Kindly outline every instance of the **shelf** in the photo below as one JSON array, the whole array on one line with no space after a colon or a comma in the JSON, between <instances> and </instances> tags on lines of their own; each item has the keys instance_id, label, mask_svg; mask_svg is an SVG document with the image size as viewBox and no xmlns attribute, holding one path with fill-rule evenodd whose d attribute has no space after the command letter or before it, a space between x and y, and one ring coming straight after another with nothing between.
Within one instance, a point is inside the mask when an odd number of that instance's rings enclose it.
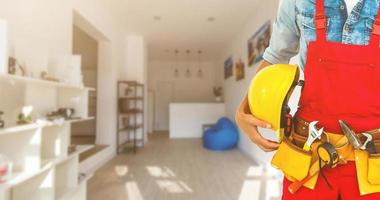
<instances>
[{"instance_id":1,"label":"shelf","mask_svg":"<svg viewBox=\"0 0 380 200\"><path fill-rule=\"evenodd\" d=\"M66 88L82 90L95 91L97 90L94 88L77 86L64 83L45 80L34 78L26 77L17 75L5 74L0 74L0 79L2 79L12 81L17 81L25 83L37 84L41 84L49 86L57 87L62 88Z\"/></svg>"},{"instance_id":2,"label":"shelf","mask_svg":"<svg viewBox=\"0 0 380 200\"><path fill-rule=\"evenodd\" d=\"M23 172L17 171L12 173L12 177L6 182L4 183L0 183L0 192L1 192L14 186L20 184L49 170L55 165L56 165L71 159L75 156L80 154L92 148L95 145L77 145L77 150L68 156L64 158L50 159L45 159L41 161L41 166L40 170L33 172Z\"/></svg>"},{"instance_id":3,"label":"shelf","mask_svg":"<svg viewBox=\"0 0 380 200\"><path fill-rule=\"evenodd\" d=\"M87 190L86 192L86 187L83 187L87 181L93 177L93 174L89 174L91 175L88 175L78 182L78 186L76 187L66 189L63 196L57 199L62 200L67 200L80 199L84 199L83 196L86 196ZM77 197L80 196L79 198ZM81 191L82 190L84 191Z\"/></svg>"},{"instance_id":4,"label":"shelf","mask_svg":"<svg viewBox=\"0 0 380 200\"><path fill-rule=\"evenodd\" d=\"M41 164L43 167L53 165L57 165L61 163L66 161L67 160L71 159L76 156L94 147L94 145L76 145L76 151L75 151L67 156L68 157L60 158L55 158L43 159L41 162Z\"/></svg>"},{"instance_id":5,"label":"shelf","mask_svg":"<svg viewBox=\"0 0 380 200\"><path fill-rule=\"evenodd\" d=\"M142 97L121 97L118 99L123 100L144 100L144 98Z\"/></svg>"},{"instance_id":6,"label":"shelf","mask_svg":"<svg viewBox=\"0 0 380 200\"><path fill-rule=\"evenodd\" d=\"M130 140L132 141L127 141L121 144L120 143L118 147L119 151L121 148L122 150L126 148L127 147L129 146L127 145L133 145L134 141L135 140ZM139 143L144 142L143 139L136 139L136 143Z\"/></svg>"},{"instance_id":7,"label":"shelf","mask_svg":"<svg viewBox=\"0 0 380 200\"><path fill-rule=\"evenodd\" d=\"M17 133L19 132L32 130L41 128L55 126L59 126L63 124L53 122L51 121L41 121L39 122L32 123L30 124L22 125L12 126L14 127L2 128L0 130L0 135L7 134ZM87 118L79 119L65 120L64 123L75 123L92 120L96 118L94 117L89 117Z\"/></svg>"},{"instance_id":8,"label":"shelf","mask_svg":"<svg viewBox=\"0 0 380 200\"><path fill-rule=\"evenodd\" d=\"M120 131L118 132L125 131L134 130L138 129L143 128L143 125L142 124L138 124L140 125L126 127L118 130Z\"/></svg>"},{"instance_id":9,"label":"shelf","mask_svg":"<svg viewBox=\"0 0 380 200\"><path fill-rule=\"evenodd\" d=\"M142 87L145 85L140 83L139 83L135 81L118 81L119 84L127 84L131 86L135 86Z\"/></svg>"},{"instance_id":10,"label":"shelf","mask_svg":"<svg viewBox=\"0 0 380 200\"><path fill-rule=\"evenodd\" d=\"M142 114L143 112L143 110L139 109L130 109L132 110L128 110L125 112L120 112L121 115L134 114Z\"/></svg>"}]
</instances>

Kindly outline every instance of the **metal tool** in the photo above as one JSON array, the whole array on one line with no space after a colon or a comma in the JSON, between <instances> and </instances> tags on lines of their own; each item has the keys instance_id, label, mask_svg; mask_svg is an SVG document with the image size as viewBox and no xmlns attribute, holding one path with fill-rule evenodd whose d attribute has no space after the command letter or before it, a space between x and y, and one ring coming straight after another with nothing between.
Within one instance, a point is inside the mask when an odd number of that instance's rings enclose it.
<instances>
[{"instance_id":1,"label":"metal tool","mask_svg":"<svg viewBox=\"0 0 380 200\"><path fill-rule=\"evenodd\" d=\"M323 133L323 128L322 128L318 130L316 126L318 122L319 121L314 121L309 123L308 134L308 138L305 144L304 145L303 149L306 151L310 151L311 147L311 146L315 141L317 139L321 139L321 137Z\"/></svg>"},{"instance_id":2,"label":"metal tool","mask_svg":"<svg viewBox=\"0 0 380 200\"><path fill-rule=\"evenodd\" d=\"M371 154L377 154L377 152L375 144L373 140L374 140L372 135L368 133L363 133L361 134L367 138L367 139L365 143L363 145L364 149L368 151Z\"/></svg>"},{"instance_id":3,"label":"metal tool","mask_svg":"<svg viewBox=\"0 0 380 200\"><path fill-rule=\"evenodd\" d=\"M348 139L348 140L352 146L356 149L358 149L365 150L371 154L375 154L377 153L373 139L372 135L371 135L367 133L363 133L361 134L367 138L367 139L365 143L363 145L358 136L348 124L342 120L339 120L339 124L340 124L342 130Z\"/></svg>"}]
</instances>

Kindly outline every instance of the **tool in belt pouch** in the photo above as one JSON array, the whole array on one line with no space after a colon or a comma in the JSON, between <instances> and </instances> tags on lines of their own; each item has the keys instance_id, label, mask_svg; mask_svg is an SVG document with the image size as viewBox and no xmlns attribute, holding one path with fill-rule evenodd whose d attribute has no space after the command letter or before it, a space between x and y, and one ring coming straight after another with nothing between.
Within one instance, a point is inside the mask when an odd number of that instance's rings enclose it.
<instances>
[{"instance_id":1,"label":"tool in belt pouch","mask_svg":"<svg viewBox=\"0 0 380 200\"><path fill-rule=\"evenodd\" d=\"M344 137L334 142L334 145L330 143L328 134L324 134L322 139L323 128L319 129L317 127L317 122L312 122L308 123L299 119L295 119L295 131L292 132L291 136L287 138L281 143L279 148L272 160L272 164L283 172L287 178L294 182L290 185L288 189L291 193L295 193L303 186L313 189L320 173L324 177L327 184L331 187L328 181L324 176L321 170L324 166L334 167L339 163L345 163L345 156L342 148L348 146L347 138Z\"/></svg>"},{"instance_id":2,"label":"tool in belt pouch","mask_svg":"<svg viewBox=\"0 0 380 200\"><path fill-rule=\"evenodd\" d=\"M368 182L372 184L379 185L380 185L380 129L378 129L376 133L367 132L370 134L372 134L375 148L376 150L376 154L369 154L368 161Z\"/></svg>"},{"instance_id":3,"label":"tool in belt pouch","mask_svg":"<svg viewBox=\"0 0 380 200\"><path fill-rule=\"evenodd\" d=\"M379 185L380 183L380 149L377 147L380 145L375 136L372 136L376 134L370 134L369 132L365 132L360 134L356 134L353 130L347 123L340 119L339 123L342 129L342 130L348 139L351 145L358 151L366 151L368 154L368 175L367 179L370 184Z\"/></svg>"},{"instance_id":4,"label":"tool in belt pouch","mask_svg":"<svg viewBox=\"0 0 380 200\"><path fill-rule=\"evenodd\" d=\"M291 136L287 138L281 143L279 148L274 156L272 160L272 165L281 170L289 179L294 180L300 181L307 177L309 173L311 164L313 159L311 148L313 143L318 139L320 139L324 129L317 130L316 126L317 122L313 122L309 124L309 133L307 138L302 135L299 135L293 132Z\"/></svg>"}]
</instances>

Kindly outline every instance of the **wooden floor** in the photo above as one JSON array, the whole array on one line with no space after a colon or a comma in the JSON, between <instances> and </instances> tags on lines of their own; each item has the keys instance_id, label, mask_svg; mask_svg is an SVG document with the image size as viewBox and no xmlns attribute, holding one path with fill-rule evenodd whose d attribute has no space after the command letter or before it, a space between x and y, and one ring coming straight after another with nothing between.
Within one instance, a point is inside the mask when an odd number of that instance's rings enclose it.
<instances>
[{"instance_id":1,"label":"wooden floor","mask_svg":"<svg viewBox=\"0 0 380 200\"><path fill-rule=\"evenodd\" d=\"M96 172L95 176L89 181L88 188L88 200L94 200L195 200L278 200L280 195L280 184L279 177L267 172L257 165L238 150L223 152L213 152L203 149L200 139L191 139L169 140L167 134L154 134L154 137L149 137L149 142L143 149L139 149L138 154L127 154L119 155L106 165Z\"/></svg>"}]
</instances>

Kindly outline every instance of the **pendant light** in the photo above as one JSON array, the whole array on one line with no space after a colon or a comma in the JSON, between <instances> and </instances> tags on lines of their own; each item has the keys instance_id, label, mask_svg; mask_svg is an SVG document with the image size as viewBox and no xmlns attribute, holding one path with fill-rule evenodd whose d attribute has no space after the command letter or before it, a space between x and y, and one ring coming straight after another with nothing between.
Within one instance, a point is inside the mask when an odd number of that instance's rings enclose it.
<instances>
[{"instance_id":1,"label":"pendant light","mask_svg":"<svg viewBox=\"0 0 380 200\"><path fill-rule=\"evenodd\" d=\"M174 77L177 78L179 77L178 62L178 58L179 50L176 49L174 52L175 53L175 57L176 61L175 62L175 66Z\"/></svg>"},{"instance_id":2,"label":"pendant light","mask_svg":"<svg viewBox=\"0 0 380 200\"><path fill-rule=\"evenodd\" d=\"M189 78L191 77L191 72L189 68L187 68L185 74L186 77ZM188 61L190 66L189 57L189 56L191 52L192 51L188 50L186 51L187 55L187 63Z\"/></svg>"},{"instance_id":3,"label":"pendant light","mask_svg":"<svg viewBox=\"0 0 380 200\"><path fill-rule=\"evenodd\" d=\"M201 68L201 56L202 52L200 49L198 52L198 69L197 76L200 78L204 77L203 76L203 72Z\"/></svg>"}]
</instances>

